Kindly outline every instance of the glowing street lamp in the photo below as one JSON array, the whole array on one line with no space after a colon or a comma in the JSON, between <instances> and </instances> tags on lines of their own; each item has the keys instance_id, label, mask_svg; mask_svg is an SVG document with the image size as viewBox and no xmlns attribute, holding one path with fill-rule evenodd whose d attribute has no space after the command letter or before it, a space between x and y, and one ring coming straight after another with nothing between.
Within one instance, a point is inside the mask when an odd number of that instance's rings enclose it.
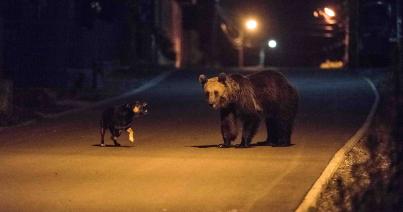
<instances>
[{"instance_id":1,"label":"glowing street lamp","mask_svg":"<svg viewBox=\"0 0 403 212\"><path fill-rule=\"evenodd\" d=\"M324 12L327 16L332 18L336 16L336 14L334 10L328 7L325 7L323 11L324 11Z\"/></svg>"},{"instance_id":2,"label":"glowing street lamp","mask_svg":"<svg viewBox=\"0 0 403 212\"><path fill-rule=\"evenodd\" d=\"M240 32L239 39L238 59L238 63L239 67L243 67L244 63L244 31L251 32L256 31L258 27L258 23L255 19L251 18L245 21L243 27L238 31Z\"/></svg>"},{"instance_id":3,"label":"glowing street lamp","mask_svg":"<svg viewBox=\"0 0 403 212\"><path fill-rule=\"evenodd\" d=\"M320 16L324 18L325 22L329 24L333 24L337 22L335 22L336 15L336 11L329 7L325 7L322 9L317 9L317 10L313 12L313 16L317 18L321 17Z\"/></svg>"},{"instance_id":4,"label":"glowing street lamp","mask_svg":"<svg viewBox=\"0 0 403 212\"><path fill-rule=\"evenodd\" d=\"M264 67L265 63L266 55L266 45L262 45L259 53L259 65L260 67ZM267 44L267 48L268 47L271 49L273 49L277 47L277 41L275 39L271 39L269 40L268 40L266 44Z\"/></svg>"},{"instance_id":5,"label":"glowing street lamp","mask_svg":"<svg viewBox=\"0 0 403 212\"><path fill-rule=\"evenodd\" d=\"M248 31L255 31L257 29L257 25L258 25L256 20L254 19L249 19L245 22L245 26Z\"/></svg>"},{"instance_id":6,"label":"glowing street lamp","mask_svg":"<svg viewBox=\"0 0 403 212\"><path fill-rule=\"evenodd\" d=\"M277 43L276 40L270 39L272 40L269 40L267 44L269 48L276 48L277 47Z\"/></svg>"}]
</instances>

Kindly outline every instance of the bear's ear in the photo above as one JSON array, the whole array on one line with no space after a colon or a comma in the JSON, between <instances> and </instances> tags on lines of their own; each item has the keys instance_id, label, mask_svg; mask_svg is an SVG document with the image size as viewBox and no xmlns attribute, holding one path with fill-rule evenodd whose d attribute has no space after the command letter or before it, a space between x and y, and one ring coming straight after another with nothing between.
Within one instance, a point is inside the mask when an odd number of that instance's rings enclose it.
<instances>
[{"instance_id":1,"label":"bear's ear","mask_svg":"<svg viewBox=\"0 0 403 212\"><path fill-rule=\"evenodd\" d=\"M204 84L207 82L207 77L203 74L202 73L199 77L199 83L203 85Z\"/></svg>"},{"instance_id":2,"label":"bear's ear","mask_svg":"<svg viewBox=\"0 0 403 212\"><path fill-rule=\"evenodd\" d=\"M224 84L226 81L226 74L224 73L220 73L218 76L218 81Z\"/></svg>"}]
</instances>

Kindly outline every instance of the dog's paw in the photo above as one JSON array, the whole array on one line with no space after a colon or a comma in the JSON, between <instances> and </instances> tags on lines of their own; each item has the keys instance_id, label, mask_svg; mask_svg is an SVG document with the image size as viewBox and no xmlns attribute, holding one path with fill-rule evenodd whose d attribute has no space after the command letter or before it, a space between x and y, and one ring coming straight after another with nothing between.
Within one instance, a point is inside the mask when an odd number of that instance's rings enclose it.
<instances>
[{"instance_id":1,"label":"dog's paw","mask_svg":"<svg viewBox=\"0 0 403 212\"><path fill-rule=\"evenodd\" d=\"M134 141L134 132L132 128L128 128L127 131L129 133L128 138L129 136L129 140L132 144Z\"/></svg>"},{"instance_id":2,"label":"dog's paw","mask_svg":"<svg viewBox=\"0 0 403 212\"><path fill-rule=\"evenodd\" d=\"M105 147L107 145L103 144L98 145L101 147Z\"/></svg>"}]
</instances>

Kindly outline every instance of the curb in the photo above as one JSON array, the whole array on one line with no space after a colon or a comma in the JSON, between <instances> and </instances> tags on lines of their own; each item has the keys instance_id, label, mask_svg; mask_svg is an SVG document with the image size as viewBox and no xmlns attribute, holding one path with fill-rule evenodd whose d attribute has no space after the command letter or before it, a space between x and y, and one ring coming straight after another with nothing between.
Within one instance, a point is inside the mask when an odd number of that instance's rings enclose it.
<instances>
[{"instance_id":1,"label":"curb","mask_svg":"<svg viewBox=\"0 0 403 212\"><path fill-rule=\"evenodd\" d=\"M76 113L90 109L104 105L105 105L114 101L125 98L129 96L134 95L149 89L155 86L168 77L168 76L173 72L169 71L168 72L164 72L153 78L149 81L141 86L133 90L127 92L119 96L99 101L89 105L84 106L70 110L59 113L53 114L43 114L42 117L45 118L49 119L58 118L66 115L70 115ZM6 129L14 128L28 125L37 122L37 120L32 120L13 126L0 128L0 132Z\"/></svg>"},{"instance_id":2,"label":"curb","mask_svg":"<svg viewBox=\"0 0 403 212\"><path fill-rule=\"evenodd\" d=\"M340 165L345 159L346 154L351 151L351 150L365 134L368 130L378 106L380 97L378 92L373 82L367 77L363 77L367 82L370 86L373 91L375 96L375 100L367 117L363 125L359 129L347 142L340 150L338 150L320 176L313 185L306 195L301 203L295 211L298 212L302 212L309 211L315 208L318 200L321 193L334 175Z\"/></svg>"}]
</instances>

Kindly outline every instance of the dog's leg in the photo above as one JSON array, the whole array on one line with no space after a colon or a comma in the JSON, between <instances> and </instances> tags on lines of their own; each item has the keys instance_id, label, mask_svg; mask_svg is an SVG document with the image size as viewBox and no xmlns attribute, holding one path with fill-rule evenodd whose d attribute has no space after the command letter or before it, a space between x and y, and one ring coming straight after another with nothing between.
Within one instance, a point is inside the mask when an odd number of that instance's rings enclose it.
<instances>
[{"instance_id":1,"label":"dog's leg","mask_svg":"<svg viewBox=\"0 0 403 212\"><path fill-rule=\"evenodd\" d=\"M101 119L100 126L100 133L101 137L100 146L103 147L105 146L104 141L105 129L103 125L103 121Z\"/></svg>"},{"instance_id":2,"label":"dog's leg","mask_svg":"<svg viewBox=\"0 0 403 212\"><path fill-rule=\"evenodd\" d=\"M116 129L110 129L112 135L111 136L112 141L113 141L115 146L121 146L117 141L117 139L120 135L120 130Z\"/></svg>"},{"instance_id":3,"label":"dog's leg","mask_svg":"<svg viewBox=\"0 0 403 212\"><path fill-rule=\"evenodd\" d=\"M134 130L133 129L129 127L126 131L128 132L129 139L132 144L134 141Z\"/></svg>"},{"instance_id":4,"label":"dog's leg","mask_svg":"<svg viewBox=\"0 0 403 212\"><path fill-rule=\"evenodd\" d=\"M103 147L105 146L104 142L105 128L101 127L100 131L101 137L101 139L100 146Z\"/></svg>"}]
</instances>

